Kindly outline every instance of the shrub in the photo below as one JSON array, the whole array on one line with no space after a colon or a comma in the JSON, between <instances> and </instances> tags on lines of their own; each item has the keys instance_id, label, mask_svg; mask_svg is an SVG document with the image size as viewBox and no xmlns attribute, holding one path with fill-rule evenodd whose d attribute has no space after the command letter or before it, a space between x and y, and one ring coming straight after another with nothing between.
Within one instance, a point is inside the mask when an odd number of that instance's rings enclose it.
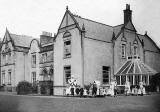
<instances>
[{"instance_id":1,"label":"shrub","mask_svg":"<svg viewBox=\"0 0 160 112\"><path fill-rule=\"evenodd\" d=\"M38 85L37 84L33 84L32 87L32 93L38 93Z\"/></svg>"},{"instance_id":2,"label":"shrub","mask_svg":"<svg viewBox=\"0 0 160 112\"><path fill-rule=\"evenodd\" d=\"M40 87L41 94L46 94L46 90L47 86L45 83L42 83Z\"/></svg>"},{"instance_id":3,"label":"shrub","mask_svg":"<svg viewBox=\"0 0 160 112\"><path fill-rule=\"evenodd\" d=\"M32 84L26 81L22 81L18 83L17 88L17 94L21 95L26 94L28 94L32 92Z\"/></svg>"}]
</instances>

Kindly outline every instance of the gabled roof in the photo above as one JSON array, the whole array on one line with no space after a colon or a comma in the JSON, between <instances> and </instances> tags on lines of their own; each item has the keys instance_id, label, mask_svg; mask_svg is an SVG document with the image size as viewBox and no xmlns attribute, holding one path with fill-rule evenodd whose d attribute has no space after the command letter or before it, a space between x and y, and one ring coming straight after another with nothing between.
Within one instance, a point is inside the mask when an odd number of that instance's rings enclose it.
<instances>
[{"instance_id":1,"label":"gabled roof","mask_svg":"<svg viewBox=\"0 0 160 112\"><path fill-rule=\"evenodd\" d=\"M124 25L125 24L119 24L121 25L114 26L113 29L114 29L115 37L119 34L121 30Z\"/></svg>"},{"instance_id":2,"label":"gabled roof","mask_svg":"<svg viewBox=\"0 0 160 112\"><path fill-rule=\"evenodd\" d=\"M145 35L138 34L138 36L142 43L143 40L144 48L145 50L154 51L156 52L160 51L160 48L157 45L146 33ZM157 48L155 49L155 48ZM158 49L156 50L156 49Z\"/></svg>"},{"instance_id":3,"label":"gabled roof","mask_svg":"<svg viewBox=\"0 0 160 112\"><path fill-rule=\"evenodd\" d=\"M13 41L15 46L24 47L28 47L29 49L30 45L30 41L31 42L33 38L31 36L21 35L14 34L10 33L10 36L12 40Z\"/></svg>"},{"instance_id":4,"label":"gabled roof","mask_svg":"<svg viewBox=\"0 0 160 112\"><path fill-rule=\"evenodd\" d=\"M111 42L113 31L113 27L108 25L107 25L97 22L87 19L77 16L74 15L74 17L76 20L80 28L82 29L83 23L85 28L86 33L85 36L91 38L93 38L99 40Z\"/></svg>"}]
</instances>

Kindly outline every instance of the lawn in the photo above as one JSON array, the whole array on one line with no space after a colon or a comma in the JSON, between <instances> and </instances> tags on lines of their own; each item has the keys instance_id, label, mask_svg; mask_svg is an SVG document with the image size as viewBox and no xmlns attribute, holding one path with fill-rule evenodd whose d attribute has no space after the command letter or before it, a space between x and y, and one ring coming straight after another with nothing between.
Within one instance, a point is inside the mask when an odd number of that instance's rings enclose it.
<instances>
[{"instance_id":1,"label":"lawn","mask_svg":"<svg viewBox=\"0 0 160 112\"><path fill-rule=\"evenodd\" d=\"M116 97L96 98L79 98L73 97L75 98L69 97L54 97L56 96L48 97L40 97L22 96L2 95L0 95L0 112L160 112L160 95L156 94L148 96L120 96Z\"/></svg>"}]
</instances>

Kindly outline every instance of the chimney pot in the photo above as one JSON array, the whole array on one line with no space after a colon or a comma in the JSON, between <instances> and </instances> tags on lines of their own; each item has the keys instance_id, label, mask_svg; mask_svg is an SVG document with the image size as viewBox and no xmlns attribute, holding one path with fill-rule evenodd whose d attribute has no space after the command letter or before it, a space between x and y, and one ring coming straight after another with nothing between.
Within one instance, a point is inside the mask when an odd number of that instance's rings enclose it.
<instances>
[{"instance_id":1,"label":"chimney pot","mask_svg":"<svg viewBox=\"0 0 160 112\"><path fill-rule=\"evenodd\" d=\"M124 24L126 24L130 21L132 21L132 10L130 10L130 5L128 4L126 4L126 9L124 11Z\"/></svg>"}]
</instances>

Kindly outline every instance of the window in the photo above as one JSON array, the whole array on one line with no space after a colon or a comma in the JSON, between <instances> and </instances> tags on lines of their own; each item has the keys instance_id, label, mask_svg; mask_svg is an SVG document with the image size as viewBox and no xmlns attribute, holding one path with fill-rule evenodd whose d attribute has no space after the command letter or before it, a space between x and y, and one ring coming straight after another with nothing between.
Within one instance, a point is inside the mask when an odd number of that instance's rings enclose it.
<instances>
[{"instance_id":1,"label":"window","mask_svg":"<svg viewBox=\"0 0 160 112\"><path fill-rule=\"evenodd\" d=\"M64 42L64 58L68 58L71 57L71 41L69 40L65 41Z\"/></svg>"},{"instance_id":2,"label":"window","mask_svg":"<svg viewBox=\"0 0 160 112\"><path fill-rule=\"evenodd\" d=\"M134 46L134 55L137 55L137 46Z\"/></svg>"},{"instance_id":3,"label":"window","mask_svg":"<svg viewBox=\"0 0 160 112\"><path fill-rule=\"evenodd\" d=\"M124 44L122 44L121 49L121 54L122 58L125 58L126 56L126 45Z\"/></svg>"},{"instance_id":4,"label":"window","mask_svg":"<svg viewBox=\"0 0 160 112\"><path fill-rule=\"evenodd\" d=\"M129 75L128 78L131 85L133 85L133 76L131 75Z\"/></svg>"},{"instance_id":5,"label":"window","mask_svg":"<svg viewBox=\"0 0 160 112\"><path fill-rule=\"evenodd\" d=\"M44 63L44 54L42 54L41 57L41 62Z\"/></svg>"},{"instance_id":6,"label":"window","mask_svg":"<svg viewBox=\"0 0 160 112\"><path fill-rule=\"evenodd\" d=\"M8 55L8 62L11 62L11 52L9 52Z\"/></svg>"},{"instance_id":7,"label":"window","mask_svg":"<svg viewBox=\"0 0 160 112\"><path fill-rule=\"evenodd\" d=\"M34 55L36 54L32 55L32 60L31 58L32 63L31 61L32 67L36 67L36 55Z\"/></svg>"},{"instance_id":8,"label":"window","mask_svg":"<svg viewBox=\"0 0 160 112\"><path fill-rule=\"evenodd\" d=\"M142 78L143 83L146 84L147 84L147 76L145 75L143 75Z\"/></svg>"},{"instance_id":9,"label":"window","mask_svg":"<svg viewBox=\"0 0 160 112\"><path fill-rule=\"evenodd\" d=\"M5 84L5 71L2 71L2 84Z\"/></svg>"},{"instance_id":10,"label":"window","mask_svg":"<svg viewBox=\"0 0 160 112\"><path fill-rule=\"evenodd\" d=\"M140 80L140 76L139 75L135 75L135 85L139 85Z\"/></svg>"},{"instance_id":11,"label":"window","mask_svg":"<svg viewBox=\"0 0 160 112\"><path fill-rule=\"evenodd\" d=\"M108 84L109 82L109 76L110 70L109 72L109 67L105 66L103 66L102 69L103 80L103 84Z\"/></svg>"},{"instance_id":12,"label":"window","mask_svg":"<svg viewBox=\"0 0 160 112\"><path fill-rule=\"evenodd\" d=\"M121 79L121 83L123 86L126 82L126 76L123 76L122 74Z\"/></svg>"},{"instance_id":13,"label":"window","mask_svg":"<svg viewBox=\"0 0 160 112\"><path fill-rule=\"evenodd\" d=\"M8 71L8 84L11 84L11 71Z\"/></svg>"},{"instance_id":14,"label":"window","mask_svg":"<svg viewBox=\"0 0 160 112\"><path fill-rule=\"evenodd\" d=\"M120 85L120 76L116 76L117 85Z\"/></svg>"},{"instance_id":15,"label":"window","mask_svg":"<svg viewBox=\"0 0 160 112\"><path fill-rule=\"evenodd\" d=\"M36 72L32 72L32 83L36 83Z\"/></svg>"},{"instance_id":16,"label":"window","mask_svg":"<svg viewBox=\"0 0 160 112\"><path fill-rule=\"evenodd\" d=\"M47 53L45 53L44 56L44 62L47 62Z\"/></svg>"},{"instance_id":17,"label":"window","mask_svg":"<svg viewBox=\"0 0 160 112\"><path fill-rule=\"evenodd\" d=\"M64 69L65 81L65 83L68 83L68 80L71 79L71 66L65 66Z\"/></svg>"},{"instance_id":18,"label":"window","mask_svg":"<svg viewBox=\"0 0 160 112\"><path fill-rule=\"evenodd\" d=\"M6 56L7 55L3 54L3 64L6 64Z\"/></svg>"},{"instance_id":19,"label":"window","mask_svg":"<svg viewBox=\"0 0 160 112\"><path fill-rule=\"evenodd\" d=\"M43 63L47 62L47 53L43 53L41 56L41 58L40 62Z\"/></svg>"}]
</instances>

